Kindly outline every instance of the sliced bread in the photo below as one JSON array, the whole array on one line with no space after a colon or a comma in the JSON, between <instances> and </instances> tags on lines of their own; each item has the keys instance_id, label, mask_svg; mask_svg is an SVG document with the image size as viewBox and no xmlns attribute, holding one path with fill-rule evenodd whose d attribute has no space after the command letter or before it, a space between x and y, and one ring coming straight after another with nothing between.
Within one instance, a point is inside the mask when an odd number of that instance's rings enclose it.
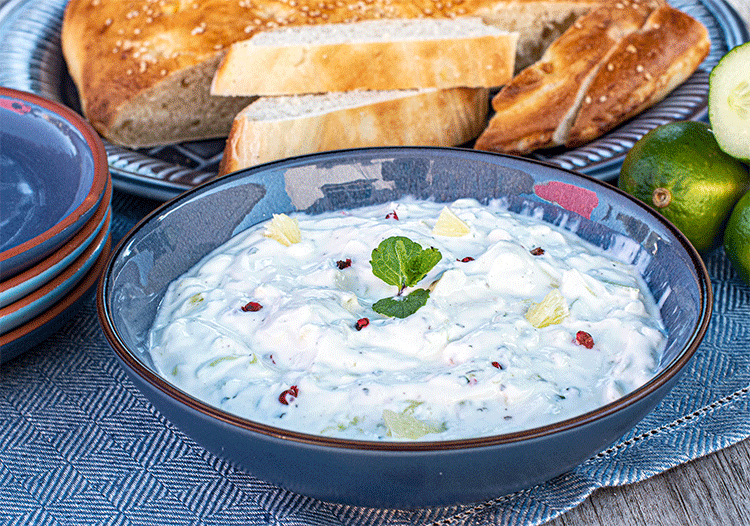
<instances>
[{"instance_id":1,"label":"sliced bread","mask_svg":"<svg viewBox=\"0 0 750 526\"><path fill-rule=\"evenodd\" d=\"M464 17L455 19L389 19L340 24L324 24L288 27L258 33L250 39L232 45L223 59L213 79L211 90L212 95L248 96L257 95L285 95L363 90L386 90L424 88L477 87L496 87L505 84L513 75L518 33L510 33L487 24L481 18Z\"/></svg>"},{"instance_id":2,"label":"sliced bread","mask_svg":"<svg viewBox=\"0 0 750 526\"><path fill-rule=\"evenodd\" d=\"M321 151L358 147L394 145L454 146L463 144L475 138L485 126L489 107L489 90L482 88L457 88L441 89L430 88L419 90L373 91L358 91L312 95L261 97L242 110L234 119L223 156L220 173L224 174L246 167L282 158Z\"/></svg>"},{"instance_id":3,"label":"sliced bread","mask_svg":"<svg viewBox=\"0 0 750 526\"><path fill-rule=\"evenodd\" d=\"M247 98L212 97L209 93L211 80L223 55L232 43L250 38L257 33L280 27L330 23L345 23L382 18L453 18L467 16L480 16L509 31L521 31L525 48L518 52L525 62L556 36L581 13L595 5L615 0L467 0L444 2L429 0L345 0L323 3L318 0L189 0L132 0L69 0L66 6L61 33L63 54L79 95L85 115L96 129L110 141L132 147L142 147L196 139L227 136L236 112L250 102Z\"/></svg>"}]
</instances>

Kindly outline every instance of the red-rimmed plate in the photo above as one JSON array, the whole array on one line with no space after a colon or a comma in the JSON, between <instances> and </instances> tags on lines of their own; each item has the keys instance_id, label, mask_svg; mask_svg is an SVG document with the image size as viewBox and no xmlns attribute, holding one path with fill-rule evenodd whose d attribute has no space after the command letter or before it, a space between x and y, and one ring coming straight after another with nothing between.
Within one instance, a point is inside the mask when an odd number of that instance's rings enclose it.
<instances>
[{"instance_id":1,"label":"red-rimmed plate","mask_svg":"<svg viewBox=\"0 0 750 526\"><path fill-rule=\"evenodd\" d=\"M30 93L0 87L0 145L0 167L3 205L0 209L0 279L5 280L29 268L54 252L70 240L92 218L103 199L110 178L105 150L101 139L86 121L67 107Z\"/></svg>"}]
</instances>

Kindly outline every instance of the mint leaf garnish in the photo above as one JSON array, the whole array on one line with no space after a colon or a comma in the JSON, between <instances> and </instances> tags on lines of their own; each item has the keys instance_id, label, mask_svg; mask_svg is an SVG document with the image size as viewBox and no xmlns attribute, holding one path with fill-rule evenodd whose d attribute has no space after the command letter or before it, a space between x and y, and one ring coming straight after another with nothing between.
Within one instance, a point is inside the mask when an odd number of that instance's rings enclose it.
<instances>
[{"instance_id":1,"label":"mint leaf garnish","mask_svg":"<svg viewBox=\"0 0 750 526\"><path fill-rule=\"evenodd\" d=\"M401 236L394 236L384 240L372 251L371 262L374 275L390 285L398 287L397 297L381 299L372 306L374 311L384 315L405 318L426 304L429 295L429 291L422 289L413 290L408 296L401 296L405 288L415 286L442 258L440 251L434 248L423 249L419 244Z\"/></svg>"},{"instance_id":2,"label":"mint leaf garnish","mask_svg":"<svg viewBox=\"0 0 750 526\"><path fill-rule=\"evenodd\" d=\"M401 236L394 236L386 239L379 244L377 248L373 250L371 263L374 275L391 285L397 286L401 291L406 287L415 285L439 262L442 257L441 253L436 248L423 249L419 244Z\"/></svg>"},{"instance_id":3,"label":"mint leaf garnish","mask_svg":"<svg viewBox=\"0 0 750 526\"><path fill-rule=\"evenodd\" d=\"M425 305L429 297L429 292L424 289L416 289L406 296L399 296L391 298L384 298L376 302L372 307L374 311L387 316L399 318L405 318L415 312L420 308Z\"/></svg>"}]
</instances>

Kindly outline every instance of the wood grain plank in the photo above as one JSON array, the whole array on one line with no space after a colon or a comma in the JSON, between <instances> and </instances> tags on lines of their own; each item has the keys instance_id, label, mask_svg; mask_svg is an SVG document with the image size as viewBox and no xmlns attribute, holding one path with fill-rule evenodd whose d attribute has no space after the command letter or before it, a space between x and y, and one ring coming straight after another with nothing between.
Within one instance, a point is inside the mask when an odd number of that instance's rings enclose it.
<instances>
[{"instance_id":1,"label":"wood grain plank","mask_svg":"<svg viewBox=\"0 0 750 526\"><path fill-rule=\"evenodd\" d=\"M549 526L711 526L750 526L750 438L733 446L674 468L637 484L599 490L578 507L549 522Z\"/></svg>"}]
</instances>

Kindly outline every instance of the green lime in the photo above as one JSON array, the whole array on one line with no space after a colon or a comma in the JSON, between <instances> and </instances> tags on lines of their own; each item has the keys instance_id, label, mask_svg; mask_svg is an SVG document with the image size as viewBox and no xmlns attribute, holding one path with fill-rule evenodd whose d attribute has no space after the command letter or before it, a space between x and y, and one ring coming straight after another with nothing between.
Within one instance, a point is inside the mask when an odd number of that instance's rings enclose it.
<instances>
[{"instance_id":1,"label":"green lime","mask_svg":"<svg viewBox=\"0 0 750 526\"><path fill-rule=\"evenodd\" d=\"M699 252L708 252L721 243L725 224L735 204L750 187L750 176L747 166L721 150L710 128L705 123L690 121L680 121L663 125L651 131L639 140L627 154L617 183L620 188L652 207L668 219L683 233Z\"/></svg>"},{"instance_id":2,"label":"green lime","mask_svg":"<svg viewBox=\"0 0 750 526\"><path fill-rule=\"evenodd\" d=\"M709 94L708 101L711 126L723 151L744 162L750 163L750 41L733 49L723 57L711 72L709 83Z\"/></svg>"},{"instance_id":3,"label":"green lime","mask_svg":"<svg viewBox=\"0 0 750 526\"><path fill-rule=\"evenodd\" d=\"M739 200L731 214L726 226L724 237L724 246L726 253L734 268L740 276L746 283L750 284L750 191Z\"/></svg>"}]
</instances>

